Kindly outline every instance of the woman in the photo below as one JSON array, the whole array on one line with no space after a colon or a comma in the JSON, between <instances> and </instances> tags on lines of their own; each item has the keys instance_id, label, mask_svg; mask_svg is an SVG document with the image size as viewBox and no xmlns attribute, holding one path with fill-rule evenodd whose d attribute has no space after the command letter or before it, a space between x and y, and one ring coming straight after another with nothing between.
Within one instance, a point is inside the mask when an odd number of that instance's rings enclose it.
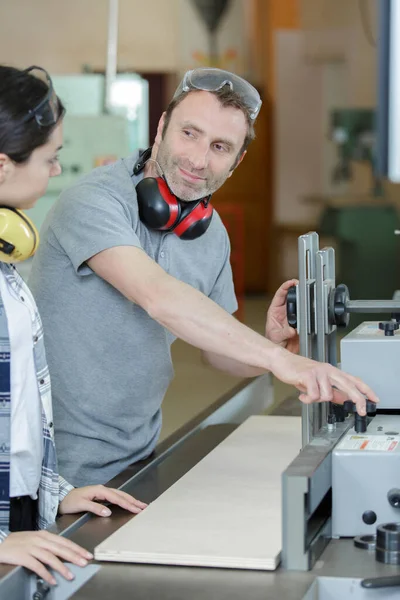
<instances>
[{"instance_id":1,"label":"woman","mask_svg":"<svg viewBox=\"0 0 400 600\"><path fill-rule=\"evenodd\" d=\"M109 516L111 511L94 500L104 500L118 505L134 513L140 512L146 505L125 493L98 485L75 489L58 475L53 432L50 381L45 356L41 323L33 297L12 263L34 254L39 236L33 224L19 209L29 209L45 193L49 179L62 173L57 154L62 146L62 120L65 110L53 89L50 77L43 69L34 66L24 71L0 65L0 563L26 566L53 586L56 582L45 564L72 580L73 576L61 559L84 566L93 556L71 541L43 530L54 522L56 515L89 511L100 516Z\"/></svg>"}]
</instances>

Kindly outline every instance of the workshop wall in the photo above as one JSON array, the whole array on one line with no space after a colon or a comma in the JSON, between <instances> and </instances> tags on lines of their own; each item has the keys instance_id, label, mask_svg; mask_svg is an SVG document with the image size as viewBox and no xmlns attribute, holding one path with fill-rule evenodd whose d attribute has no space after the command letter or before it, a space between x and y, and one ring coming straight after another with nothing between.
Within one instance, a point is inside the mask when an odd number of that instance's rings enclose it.
<instances>
[{"instance_id":1,"label":"workshop wall","mask_svg":"<svg viewBox=\"0 0 400 600\"><path fill-rule=\"evenodd\" d=\"M276 282L297 274L297 236L317 228L326 200L332 197L366 194L370 192L371 176L369 166L362 164L353 164L355 176L350 183L333 183L332 172L337 159L337 147L329 137L330 114L333 108L374 108L376 104L376 55L377 3L373 0L297 0L300 14L298 30L277 32L275 39L276 103L274 126L275 162L274 227L278 248L274 271L278 276ZM327 242L335 244L330 238Z\"/></svg>"},{"instance_id":2,"label":"workshop wall","mask_svg":"<svg viewBox=\"0 0 400 600\"><path fill-rule=\"evenodd\" d=\"M35 63L44 65L53 73L78 73L85 64L95 70L105 70L107 52L108 0L35 0L31 3L24 0L0 0L0 54L2 62L20 66ZM208 41L206 29L192 3L187 0L119 0L119 23L118 68L145 72L179 72L193 65L207 62ZM246 14L244 0L232 0L222 19L218 35L218 46L223 64L241 72L246 71L245 36Z\"/></svg>"},{"instance_id":3,"label":"workshop wall","mask_svg":"<svg viewBox=\"0 0 400 600\"><path fill-rule=\"evenodd\" d=\"M376 35L376 0L272 0L231 0L218 32L219 65L242 74L258 86L263 95L264 105L257 126L257 139L241 167L215 197L217 208L238 206L242 214L245 252L244 262L246 291L256 292L271 291L285 278L297 273L296 254L297 236L316 226L321 212L321 198L347 191L344 186L332 187L331 174L337 150L327 137L329 112L332 107L368 107L376 105L376 50L371 39ZM106 69L108 0L37 0L33 2L0 0L0 54L2 62L22 66L33 63L45 65L52 73L80 72L85 64L98 72ZM190 0L119 0L118 68L148 73L166 73L171 75L171 91L181 72L190 67L207 63L209 42L205 26ZM364 189L366 180L361 166L356 189Z\"/></svg>"},{"instance_id":4,"label":"workshop wall","mask_svg":"<svg viewBox=\"0 0 400 600\"><path fill-rule=\"evenodd\" d=\"M44 65L52 74L79 73L85 67L95 71L104 71L106 66L107 48L108 0L39 0L33 2L0 0L0 54L2 62L22 67L32 64ZM181 74L190 67L209 65L210 41L206 26L195 6L190 0L119 0L118 69L131 70L146 74L167 74L165 97L170 97ZM239 270L239 280L243 282L247 290L264 292L266 287L266 260L260 262L260 256L267 255L265 211L257 206L265 203L266 193L259 174L262 170L265 151L265 127L260 123L259 138L251 150L251 157L232 179L234 186L223 190L215 199L216 207L231 220L232 215L246 221L243 227L234 225L230 232L236 249L237 243L246 245L245 258L241 257L235 268ZM252 31L248 20L254 18L252 11L253 0L230 0L219 25L217 35L218 62L212 64L238 72L254 82L260 57L250 56L250 39ZM257 239L261 240L262 247L255 243Z\"/></svg>"},{"instance_id":5,"label":"workshop wall","mask_svg":"<svg viewBox=\"0 0 400 600\"><path fill-rule=\"evenodd\" d=\"M105 70L107 52L108 0L36 0L30 3L25 0L2 1L0 19L0 52L1 60L19 66L36 63L46 66L49 71L60 74L81 72L83 65L88 65L95 70ZM177 31L179 0L154 0L146 2L127 0L120 0L119 22L120 34L118 49L118 60L120 68L128 67L143 70L159 70L172 71L176 69L178 58L178 40Z\"/></svg>"}]
</instances>

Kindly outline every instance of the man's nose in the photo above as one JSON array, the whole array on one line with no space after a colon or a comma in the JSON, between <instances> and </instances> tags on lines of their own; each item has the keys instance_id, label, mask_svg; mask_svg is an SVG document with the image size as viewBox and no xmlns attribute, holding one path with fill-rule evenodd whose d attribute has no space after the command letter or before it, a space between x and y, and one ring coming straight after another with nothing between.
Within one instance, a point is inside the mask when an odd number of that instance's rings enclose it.
<instances>
[{"instance_id":1,"label":"man's nose","mask_svg":"<svg viewBox=\"0 0 400 600\"><path fill-rule=\"evenodd\" d=\"M191 164L194 169L199 170L204 169L208 166L209 154L209 150L208 145L203 144L199 143L196 147L192 149L189 158Z\"/></svg>"}]
</instances>

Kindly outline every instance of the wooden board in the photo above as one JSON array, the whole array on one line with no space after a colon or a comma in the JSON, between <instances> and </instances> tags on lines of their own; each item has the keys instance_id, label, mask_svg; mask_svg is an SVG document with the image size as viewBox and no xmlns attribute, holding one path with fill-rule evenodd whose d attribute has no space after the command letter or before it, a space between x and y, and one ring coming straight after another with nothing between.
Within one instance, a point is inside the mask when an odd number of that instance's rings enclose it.
<instances>
[{"instance_id":1,"label":"wooden board","mask_svg":"<svg viewBox=\"0 0 400 600\"><path fill-rule=\"evenodd\" d=\"M279 565L281 548L281 474L301 449L301 417L287 417L261 416L249 418L199 463L165 492L144 511L132 519L98 546L95 550L95 560L105 561L266 570L273 570Z\"/></svg>"}]
</instances>

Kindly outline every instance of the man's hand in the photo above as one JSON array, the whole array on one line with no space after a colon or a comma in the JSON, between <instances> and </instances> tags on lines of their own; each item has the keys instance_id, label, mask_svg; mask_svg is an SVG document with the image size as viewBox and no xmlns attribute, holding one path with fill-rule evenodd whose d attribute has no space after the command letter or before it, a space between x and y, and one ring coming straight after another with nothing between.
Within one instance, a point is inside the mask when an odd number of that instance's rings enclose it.
<instances>
[{"instance_id":1,"label":"man's hand","mask_svg":"<svg viewBox=\"0 0 400 600\"><path fill-rule=\"evenodd\" d=\"M363 417L366 413L366 398L373 402L379 402L378 396L359 378L343 372L327 363L322 363L303 357L294 355L281 348L277 348L271 369L275 376L284 382L293 385L301 392L299 398L305 404L322 401L330 401L340 404L347 400L353 401L356 405L358 413Z\"/></svg>"},{"instance_id":2,"label":"man's hand","mask_svg":"<svg viewBox=\"0 0 400 600\"><path fill-rule=\"evenodd\" d=\"M275 343L280 345L293 353L297 354L299 350L299 338L296 330L288 324L286 302L289 288L296 285L298 281L293 279L282 284L275 294L268 311L266 325L265 334L266 338Z\"/></svg>"},{"instance_id":3,"label":"man's hand","mask_svg":"<svg viewBox=\"0 0 400 600\"><path fill-rule=\"evenodd\" d=\"M119 490L108 488L102 485L93 485L74 489L63 499L59 506L59 514L69 514L83 512L91 512L99 516L107 517L111 515L111 510L96 501L105 501L119 506L133 513L140 513L147 505L128 494Z\"/></svg>"},{"instance_id":4,"label":"man's hand","mask_svg":"<svg viewBox=\"0 0 400 600\"><path fill-rule=\"evenodd\" d=\"M29 569L51 585L56 585L55 579L44 565L48 566L58 572L69 581L75 577L62 561L63 560L70 562L82 567L86 566L89 560L93 558L91 554L70 540L46 531L34 531L30 532L20 532L10 533L6 539L0 544L0 563L25 567Z\"/></svg>"}]
</instances>

